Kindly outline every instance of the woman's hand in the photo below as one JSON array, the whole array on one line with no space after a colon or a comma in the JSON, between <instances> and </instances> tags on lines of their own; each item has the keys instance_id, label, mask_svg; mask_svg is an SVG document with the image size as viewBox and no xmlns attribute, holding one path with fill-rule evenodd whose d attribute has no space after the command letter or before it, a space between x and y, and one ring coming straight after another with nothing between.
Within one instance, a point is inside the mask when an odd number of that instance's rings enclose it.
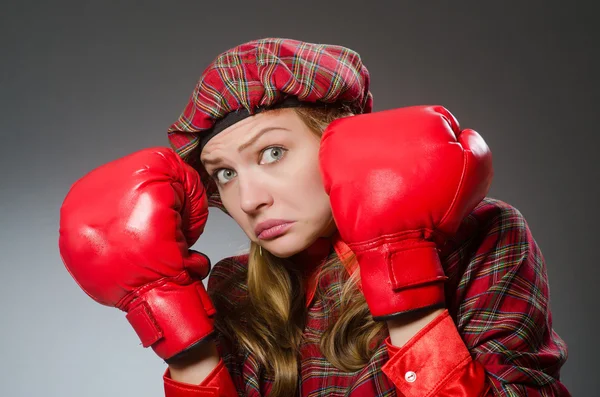
<instances>
[{"instance_id":1,"label":"woman's hand","mask_svg":"<svg viewBox=\"0 0 600 397\"><path fill-rule=\"evenodd\" d=\"M209 274L210 263L207 257L189 249L203 232L208 216L207 198L198 173L188 165L173 151L167 148L148 148L134 153L101 166L84 176L72 186L61 208L59 245L61 256L69 272L86 293L101 304L117 307L127 313L127 318L137 333L145 347L151 346L158 355L167 361L194 353L192 347L202 348L202 344L213 332L213 316L215 311L201 280Z\"/></svg>"},{"instance_id":2,"label":"woman's hand","mask_svg":"<svg viewBox=\"0 0 600 397\"><path fill-rule=\"evenodd\" d=\"M375 320L388 320L396 316L417 311L444 307L444 286L445 276L438 254L447 237L455 233L460 223L487 194L493 175L491 153L482 138L474 130L460 130L458 123L451 113L441 106L415 106L334 120L324 132L320 149L320 164L325 189L330 198L333 215L341 237L355 253L360 267L362 290Z\"/></svg>"}]
</instances>

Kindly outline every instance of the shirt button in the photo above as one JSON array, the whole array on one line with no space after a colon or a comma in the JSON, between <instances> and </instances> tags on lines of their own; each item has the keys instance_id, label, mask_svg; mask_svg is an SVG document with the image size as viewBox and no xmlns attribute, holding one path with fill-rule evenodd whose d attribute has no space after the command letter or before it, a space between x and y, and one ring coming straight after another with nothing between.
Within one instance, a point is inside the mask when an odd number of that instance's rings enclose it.
<instances>
[{"instance_id":1,"label":"shirt button","mask_svg":"<svg viewBox=\"0 0 600 397\"><path fill-rule=\"evenodd\" d=\"M416 380L416 373L412 371L409 371L405 373L405 380L410 383L415 382Z\"/></svg>"}]
</instances>

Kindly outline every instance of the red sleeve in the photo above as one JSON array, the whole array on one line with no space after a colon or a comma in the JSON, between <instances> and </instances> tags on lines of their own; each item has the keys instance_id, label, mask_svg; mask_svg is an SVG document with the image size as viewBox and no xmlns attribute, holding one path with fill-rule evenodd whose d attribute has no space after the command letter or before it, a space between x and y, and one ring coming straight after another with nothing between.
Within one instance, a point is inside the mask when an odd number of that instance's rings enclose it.
<instances>
[{"instance_id":1,"label":"red sleeve","mask_svg":"<svg viewBox=\"0 0 600 397\"><path fill-rule=\"evenodd\" d=\"M170 370L168 368L163 376L165 393L165 397L237 397L238 395L231 377L221 358L216 366L207 376L202 383L198 385L194 385L178 382L170 378Z\"/></svg>"},{"instance_id":2,"label":"red sleeve","mask_svg":"<svg viewBox=\"0 0 600 397\"><path fill-rule=\"evenodd\" d=\"M480 363L473 361L468 350L464 344L447 310L445 310L401 348L391 344L390 338L385 339L390 359L381 369L405 397L420 396L418 397L436 396L440 397L485 396L490 387L483 367Z\"/></svg>"},{"instance_id":3,"label":"red sleeve","mask_svg":"<svg viewBox=\"0 0 600 397\"><path fill-rule=\"evenodd\" d=\"M486 198L465 221L461 227L463 237L450 243L455 247L442 260L446 274L449 278L446 288L448 309L429 324L401 348L393 346L387 339L390 359L382 369L405 397L418 396L521 396L536 397L571 396L558 375L567 358L567 346L552 328L552 318L549 302L549 288L545 262L522 214L515 208L498 200Z\"/></svg>"}]
</instances>

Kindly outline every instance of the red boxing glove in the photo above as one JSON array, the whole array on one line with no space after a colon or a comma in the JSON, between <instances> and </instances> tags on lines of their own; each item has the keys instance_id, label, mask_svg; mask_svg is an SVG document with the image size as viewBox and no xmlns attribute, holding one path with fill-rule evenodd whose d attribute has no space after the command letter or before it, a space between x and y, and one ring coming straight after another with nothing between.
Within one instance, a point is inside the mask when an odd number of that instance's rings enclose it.
<instances>
[{"instance_id":1,"label":"red boxing glove","mask_svg":"<svg viewBox=\"0 0 600 397\"><path fill-rule=\"evenodd\" d=\"M204 229L208 214L207 198L198 174L169 148L148 148L106 164L90 172L74 184L65 199L61 208L59 246L62 259L67 269L82 289L97 302L123 310L145 347L151 346L158 356L167 361L175 356L181 357L212 334L214 309L201 280L209 273L210 263L207 257L189 249L197 240Z\"/></svg>"},{"instance_id":2,"label":"red boxing glove","mask_svg":"<svg viewBox=\"0 0 600 397\"><path fill-rule=\"evenodd\" d=\"M324 186L330 198L333 215L341 237L356 255L361 274L361 286L374 320L386 320L398 315L421 309L445 307L444 283L446 279L438 254L446 239L457 231L460 223L488 193L493 174L491 152L479 134L472 130L460 130L458 122L450 112L441 106L416 106L343 118L331 123L322 136L319 157Z\"/></svg>"}]
</instances>

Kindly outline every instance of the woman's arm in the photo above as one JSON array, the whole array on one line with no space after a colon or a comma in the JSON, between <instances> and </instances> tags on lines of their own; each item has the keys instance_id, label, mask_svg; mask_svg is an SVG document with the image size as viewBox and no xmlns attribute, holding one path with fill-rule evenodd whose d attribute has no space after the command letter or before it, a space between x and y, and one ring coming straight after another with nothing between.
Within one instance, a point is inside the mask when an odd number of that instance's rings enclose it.
<instances>
[{"instance_id":1,"label":"woman's arm","mask_svg":"<svg viewBox=\"0 0 600 397\"><path fill-rule=\"evenodd\" d=\"M198 351L198 354L188 359L169 363L169 368L170 378L174 381L191 384L201 384L210 373L216 368L219 363L220 359L216 346L213 342L209 342L204 348Z\"/></svg>"},{"instance_id":2,"label":"woman's arm","mask_svg":"<svg viewBox=\"0 0 600 397\"><path fill-rule=\"evenodd\" d=\"M168 369L164 373L163 377L165 393L165 397L238 397L237 391L231 376L223 360L220 355L215 342L211 341L196 350L194 355L190 355L184 359L181 359L174 362L170 361Z\"/></svg>"},{"instance_id":3,"label":"woman's arm","mask_svg":"<svg viewBox=\"0 0 600 397\"><path fill-rule=\"evenodd\" d=\"M421 330L433 320L445 311L443 309L435 309L412 317L406 316L400 318L392 319L387 321L390 339L390 343L394 346L399 347L403 346Z\"/></svg>"},{"instance_id":4,"label":"woman's arm","mask_svg":"<svg viewBox=\"0 0 600 397\"><path fill-rule=\"evenodd\" d=\"M467 219L462 234L470 237L445 260L454 302L448 302L450 311L457 313L455 322L446 311L416 319L412 322L388 322L391 338L387 341L390 359L382 369L405 396L570 396L569 392L559 379L559 370L567 359L566 345L552 329L547 273L543 257L519 210L497 200L485 199ZM481 390L487 383L490 387L486 393Z\"/></svg>"}]
</instances>

